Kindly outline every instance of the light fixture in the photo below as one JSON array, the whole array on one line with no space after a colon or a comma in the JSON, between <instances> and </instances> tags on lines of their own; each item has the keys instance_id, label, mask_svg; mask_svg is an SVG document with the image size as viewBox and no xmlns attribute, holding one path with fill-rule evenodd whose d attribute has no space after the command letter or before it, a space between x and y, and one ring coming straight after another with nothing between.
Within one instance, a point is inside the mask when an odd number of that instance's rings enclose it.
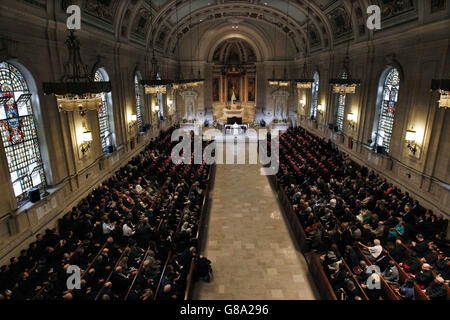
<instances>
[{"instance_id":1,"label":"light fixture","mask_svg":"<svg viewBox=\"0 0 450 320\"><path fill-rule=\"evenodd\" d=\"M271 79L268 79L268 82L269 86L274 87L279 87L277 88L283 87L285 88L290 86L291 82L291 80L287 78L287 73L286 64L284 67L283 77L281 78L276 78L275 75L275 70L273 70L273 75ZM288 32L289 34L290 29L286 26L287 31L285 33L285 45L284 52L287 52ZM287 1L286 16L286 20L289 24L289 10L290 2L289 0ZM284 28L281 29L284 31Z\"/></svg>"},{"instance_id":2,"label":"light fixture","mask_svg":"<svg viewBox=\"0 0 450 320\"><path fill-rule=\"evenodd\" d=\"M141 84L145 87L145 93L150 95L155 94L166 94L168 85L172 85L173 81L165 79L161 79L159 76L158 69L159 63L156 57L154 48L153 46L152 53L151 63L152 67L152 74L150 79L141 80ZM151 34L153 34L153 15L151 15Z\"/></svg>"},{"instance_id":3,"label":"light fixture","mask_svg":"<svg viewBox=\"0 0 450 320\"><path fill-rule=\"evenodd\" d=\"M101 93L107 92L111 92L111 82L99 81L94 81L92 75L88 72L88 68L82 61L80 53L80 43L74 34L74 30L70 30L70 33L65 43L69 52L69 56L68 60L64 66L64 73L61 82L49 82L43 83L43 90L45 95L54 95L57 99L59 111L78 111L84 113L88 110L97 110L102 104L102 98Z\"/></svg>"},{"instance_id":4,"label":"light fixture","mask_svg":"<svg viewBox=\"0 0 450 320\"><path fill-rule=\"evenodd\" d=\"M317 111L321 114L323 114L324 110L324 106L321 104L320 103L317 107Z\"/></svg>"},{"instance_id":5,"label":"light fixture","mask_svg":"<svg viewBox=\"0 0 450 320\"><path fill-rule=\"evenodd\" d=\"M158 108L160 108L159 105L155 105L153 109L153 110L155 113L159 112L160 109Z\"/></svg>"},{"instance_id":6,"label":"light fixture","mask_svg":"<svg viewBox=\"0 0 450 320\"><path fill-rule=\"evenodd\" d=\"M330 79L330 82L329 82L332 86L333 93L354 94L356 91L357 86L361 84L359 79L346 79L338 78L336 79Z\"/></svg>"},{"instance_id":7,"label":"light fixture","mask_svg":"<svg viewBox=\"0 0 450 320\"><path fill-rule=\"evenodd\" d=\"M347 48L346 55L343 61L343 67L346 76L342 78L334 78L329 80L329 83L332 87L333 93L352 94L356 93L356 87L361 84L361 79L352 79L350 75L349 67L350 63L349 50L351 40L349 39L347 42ZM350 19L352 19L354 6L354 0L351 3L351 8Z\"/></svg>"},{"instance_id":8,"label":"light fixture","mask_svg":"<svg viewBox=\"0 0 450 320\"><path fill-rule=\"evenodd\" d=\"M295 80L298 89L311 89L314 82L314 79L309 78L307 75L307 65L308 49L305 45L305 51L304 55L305 57L303 69L303 78ZM309 34L310 10L308 3L306 1L307 9L307 17L308 19L306 23L306 33Z\"/></svg>"},{"instance_id":9,"label":"light fixture","mask_svg":"<svg viewBox=\"0 0 450 320\"><path fill-rule=\"evenodd\" d=\"M450 79L438 79L440 80L433 79L432 81L431 90L439 92L440 96L439 105L439 107L445 108L445 109L450 107Z\"/></svg>"},{"instance_id":10,"label":"light fixture","mask_svg":"<svg viewBox=\"0 0 450 320\"><path fill-rule=\"evenodd\" d=\"M305 59L303 69L303 78L295 80L298 89L311 89L314 82L314 79L311 79L307 77L307 70L306 53L305 55Z\"/></svg>"},{"instance_id":11,"label":"light fixture","mask_svg":"<svg viewBox=\"0 0 450 320\"><path fill-rule=\"evenodd\" d=\"M92 132L89 130L85 129L82 134L81 139L82 141L80 145L80 150L84 156L90 148L91 147L92 139Z\"/></svg>"},{"instance_id":12,"label":"light fixture","mask_svg":"<svg viewBox=\"0 0 450 320\"><path fill-rule=\"evenodd\" d=\"M193 69L191 64L191 77L193 78L184 80L183 81L181 73L179 76L181 79L174 81L173 85L173 89L182 89L193 88L204 84L205 80L205 79L201 78L200 75L200 69L198 74L199 74L198 78L195 78ZM189 25L192 26L192 0L189 0ZM194 46L193 41L193 37L191 37L191 57L193 57L193 51L192 51ZM198 28L197 30L197 43L198 41L197 47L200 47L200 42L198 34ZM178 19L178 14L177 16L177 21Z\"/></svg>"},{"instance_id":13,"label":"light fixture","mask_svg":"<svg viewBox=\"0 0 450 320\"><path fill-rule=\"evenodd\" d=\"M407 144L407 148L415 155L418 149L416 142L416 131L412 130L406 130L405 140Z\"/></svg>"},{"instance_id":14,"label":"light fixture","mask_svg":"<svg viewBox=\"0 0 450 320\"><path fill-rule=\"evenodd\" d=\"M306 104L306 100L303 98L299 100L301 106L305 106Z\"/></svg>"},{"instance_id":15,"label":"light fixture","mask_svg":"<svg viewBox=\"0 0 450 320\"><path fill-rule=\"evenodd\" d=\"M356 121L356 115L353 113L348 113L347 118L348 121L350 126L351 126L353 131L355 129Z\"/></svg>"},{"instance_id":16,"label":"light fixture","mask_svg":"<svg viewBox=\"0 0 450 320\"><path fill-rule=\"evenodd\" d=\"M129 127L130 132L132 128L136 125L137 121L137 115L135 114L133 114L130 116Z\"/></svg>"}]
</instances>

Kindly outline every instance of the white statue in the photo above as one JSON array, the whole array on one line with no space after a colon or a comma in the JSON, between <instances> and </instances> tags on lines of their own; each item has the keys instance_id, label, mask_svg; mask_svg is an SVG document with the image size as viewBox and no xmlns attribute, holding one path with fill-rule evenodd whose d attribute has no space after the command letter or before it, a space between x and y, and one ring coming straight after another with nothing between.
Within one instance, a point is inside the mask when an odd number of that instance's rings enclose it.
<instances>
[{"instance_id":1,"label":"white statue","mask_svg":"<svg viewBox=\"0 0 450 320\"><path fill-rule=\"evenodd\" d=\"M194 115L194 103L191 99L188 103L187 110L186 110L187 112L186 117L189 119L193 117Z\"/></svg>"},{"instance_id":2,"label":"white statue","mask_svg":"<svg viewBox=\"0 0 450 320\"><path fill-rule=\"evenodd\" d=\"M234 89L232 94L231 101L231 105L232 107L236 107L236 99L237 101L234 91Z\"/></svg>"}]
</instances>

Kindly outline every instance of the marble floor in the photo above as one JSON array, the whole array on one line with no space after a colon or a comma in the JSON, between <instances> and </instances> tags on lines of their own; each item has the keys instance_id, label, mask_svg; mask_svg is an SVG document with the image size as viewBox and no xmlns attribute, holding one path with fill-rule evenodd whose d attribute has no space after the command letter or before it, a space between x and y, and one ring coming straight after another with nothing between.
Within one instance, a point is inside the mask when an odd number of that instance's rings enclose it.
<instances>
[{"instance_id":1,"label":"marble floor","mask_svg":"<svg viewBox=\"0 0 450 320\"><path fill-rule=\"evenodd\" d=\"M193 300L213 299L217 300L234 299L260 300L277 299L320 299L308 270L307 264L302 254L297 250L278 203L276 194L272 189L266 176L260 175L260 165L234 165L224 164L216 166L214 186L211 192L210 209L206 227L207 233L205 247L203 253L212 261L213 275L213 280L209 283L202 281L196 283L193 295Z\"/></svg>"}]
</instances>

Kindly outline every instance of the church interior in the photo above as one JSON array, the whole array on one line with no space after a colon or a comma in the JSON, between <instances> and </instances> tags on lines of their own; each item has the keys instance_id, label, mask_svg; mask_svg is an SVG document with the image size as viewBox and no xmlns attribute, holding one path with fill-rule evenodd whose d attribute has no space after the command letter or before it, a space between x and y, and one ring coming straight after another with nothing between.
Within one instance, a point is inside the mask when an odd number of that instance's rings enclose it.
<instances>
[{"instance_id":1,"label":"church interior","mask_svg":"<svg viewBox=\"0 0 450 320\"><path fill-rule=\"evenodd\" d=\"M32 0L2 0L0 10L0 300L119 300L445 300L449 298L450 272L448 229L450 206L450 0ZM201 155L214 147L215 162L207 162ZM262 151L269 151L272 162L262 162ZM189 147L174 156L180 140ZM205 139L206 130L215 134ZM185 162L174 160L181 155Z\"/></svg>"}]
</instances>

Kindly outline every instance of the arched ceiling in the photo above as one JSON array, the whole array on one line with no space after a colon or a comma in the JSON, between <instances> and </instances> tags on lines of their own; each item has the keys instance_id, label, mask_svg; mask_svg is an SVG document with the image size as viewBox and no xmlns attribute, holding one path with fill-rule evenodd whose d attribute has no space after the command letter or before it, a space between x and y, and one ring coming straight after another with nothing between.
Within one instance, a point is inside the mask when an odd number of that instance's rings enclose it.
<instances>
[{"instance_id":1,"label":"arched ceiling","mask_svg":"<svg viewBox=\"0 0 450 320\"><path fill-rule=\"evenodd\" d=\"M213 54L212 61L218 64L235 65L253 63L257 61L256 55L253 48L247 41L237 38L231 38L221 42L215 49Z\"/></svg>"},{"instance_id":2,"label":"arched ceiling","mask_svg":"<svg viewBox=\"0 0 450 320\"><path fill-rule=\"evenodd\" d=\"M206 25L209 29L235 18L245 22L247 26L268 25L276 29L283 35L287 34L298 55L303 55L306 51L310 52L323 49L330 49L337 45L350 39L357 40L368 36L368 31L365 24L367 18L366 9L370 4L378 4L382 10L383 21L395 18L400 24L403 18L408 19L417 14L419 5L417 0L388 1L384 0L131 0L127 1L115 0L78 0L83 6L85 12L102 20L102 24L109 23L114 27L116 37L120 40L143 44L148 48L155 48L160 52L166 55L173 55L179 42L198 26Z\"/></svg>"}]
</instances>

